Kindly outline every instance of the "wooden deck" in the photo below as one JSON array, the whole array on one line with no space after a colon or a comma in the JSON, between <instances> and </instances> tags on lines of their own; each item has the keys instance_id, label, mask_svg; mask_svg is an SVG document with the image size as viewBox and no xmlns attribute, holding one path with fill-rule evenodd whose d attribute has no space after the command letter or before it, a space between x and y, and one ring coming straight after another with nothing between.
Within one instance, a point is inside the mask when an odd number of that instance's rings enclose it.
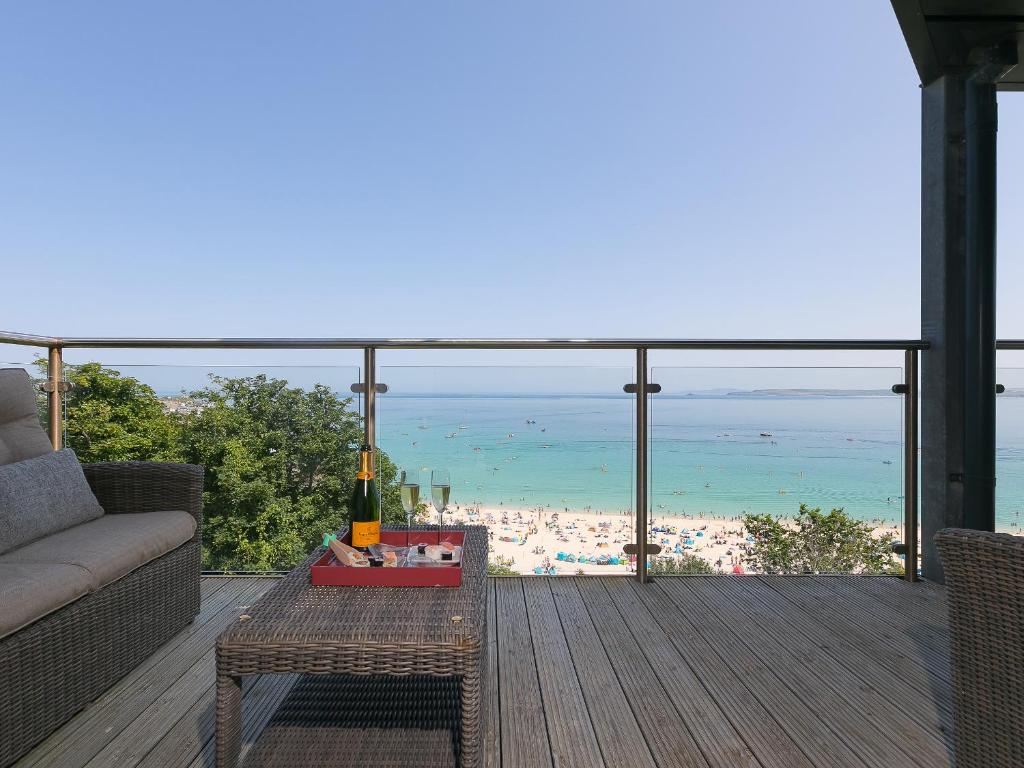
<instances>
[{"instance_id":1,"label":"wooden deck","mask_svg":"<svg viewBox=\"0 0 1024 768\"><path fill-rule=\"evenodd\" d=\"M488 766L534 768L578 766L718 766L898 768L951 766L951 707L944 592L940 587L877 577L662 577L645 588L623 578L504 578L491 580L489 649L492 678L488 703ZM112 766L213 766L214 640L223 627L272 584L273 578L204 578L202 612L193 624L17 764L18 768L37 766L105 768ZM250 682L245 700L246 740L251 743L292 685L292 678L267 676Z\"/></svg>"}]
</instances>

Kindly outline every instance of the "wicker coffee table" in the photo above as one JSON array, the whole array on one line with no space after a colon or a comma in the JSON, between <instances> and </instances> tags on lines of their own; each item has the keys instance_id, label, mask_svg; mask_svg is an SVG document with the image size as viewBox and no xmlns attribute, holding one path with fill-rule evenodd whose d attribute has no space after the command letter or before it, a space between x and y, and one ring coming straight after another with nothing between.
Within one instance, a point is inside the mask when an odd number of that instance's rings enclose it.
<instances>
[{"instance_id":1,"label":"wicker coffee table","mask_svg":"<svg viewBox=\"0 0 1024 768\"><path fill-rule=\"evenodd\" d=\"M388 766L481 765L483 688L486 684L487 530L484 526L462 526L466 532L462 584L458 587L318 587L309 583L309 566L324 553L320 547L269 591L217 639L216 766L236 766L241 746L242 677L276 673L302 675L247 757L244 765L363 765Z\"/></svg>"}]
</instances>

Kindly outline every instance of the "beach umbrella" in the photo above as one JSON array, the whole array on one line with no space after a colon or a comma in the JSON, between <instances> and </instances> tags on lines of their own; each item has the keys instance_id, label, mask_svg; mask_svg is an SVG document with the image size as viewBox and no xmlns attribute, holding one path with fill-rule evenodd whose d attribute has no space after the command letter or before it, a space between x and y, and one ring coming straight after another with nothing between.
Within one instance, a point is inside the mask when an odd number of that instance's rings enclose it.
<instances>
[{"instance_id":1,"label":"beach umbrella","mask_svg":"<svg viewBox=\"0 0 1024 768\"><path fill-rule=\"evenodd\" d=\"M696 533L696 537L703 537L704 535L705 534L701 531L699 531Z\"/></svg>"},{"instance_id":2,"label":"beach umbrella","mask_svg":"<svg viewBox=\"0 0 1024 768\"><path fill-rule=\"evenodd\" d=\"M732 571L733 574L744 574L744 571L741 565L734 565Z\"/></svg>"},{"instance_id":3,"label":"beach umbrella","mask_svg":"<svg viewBox=\"0 0 1024 768\"><path fill-rule=\"evenodd\" d=\"M684 539L684 545L693 545L695 541L691 538L688 538Z\"/></svg>"}]
</instances>

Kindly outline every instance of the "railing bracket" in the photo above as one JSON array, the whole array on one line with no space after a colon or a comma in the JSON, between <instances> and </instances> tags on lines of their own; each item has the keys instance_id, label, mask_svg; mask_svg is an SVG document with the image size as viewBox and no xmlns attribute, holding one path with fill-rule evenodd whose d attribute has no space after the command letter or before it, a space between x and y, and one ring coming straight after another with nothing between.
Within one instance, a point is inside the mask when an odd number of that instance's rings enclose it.
<instances>
[{"instance_id":1,"label":"railing bracket","mask_svg":"<svg viewBox=\"0 0 1024 768\"><path fill-rule=\"evenodd\" d=\"M645 391L649 394L656 394L661 392L662 388L660 384L653 383L649 383L646 387ZM636 383L630 383L623 385L623 391L626 393L635 394L637 391L637 387Z\"/></svg>"},{"instance_id":2,"label":"railing bracket","mask_svg":"<svg viewBox=\"0 0 1024 768\"><path fill-rule=\"evenodd\" d=\"M628 555L637 555L637 543L625 543L622 548L623 552ZM647 543L647 553L650 555L657 555L661 553L662 549L660 545L652 542Z\"/></svg>"},{"instance_id":3,"label":"railing bracket","mask_svg":"<svg viewBox=\"0 0 1024 768\"><path fill-rule=\"evenodd\" d=\"M350 391L355 394L365 394L366 388L364 383L353 383L350 387ZM375 383L374 391L378 394L383 394L388 392L388 387L385 383Z\"/></svg>"}]
</instances>

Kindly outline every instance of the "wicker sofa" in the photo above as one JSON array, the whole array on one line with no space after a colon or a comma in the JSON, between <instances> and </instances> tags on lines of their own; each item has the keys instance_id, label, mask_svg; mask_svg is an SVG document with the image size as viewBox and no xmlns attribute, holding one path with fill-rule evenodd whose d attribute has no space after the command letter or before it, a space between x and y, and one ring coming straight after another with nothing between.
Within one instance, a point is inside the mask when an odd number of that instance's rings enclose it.
<instances>
[{"instance_id":1,"label":"wicker sofa","mask_svg":"<svg viewBox=\"0 0 1024 768\"><path fill-rule=\"evenodd\" d=\"M945 529L937 534L935 539L943 564L948 592L954 698L954 737L957 768L1018 768L1024 765L1024 537L965 529Z\"/></svg>"},{"instance_id":2,"label":"wicker sofa","mask_svg":"<svg viewBox=\"0 0 1024 768\"><path fill-rule=\"evenodd\" d=\"M81 465L89 488L99 504L98 517L11 548L0 539L0 766L10 765L192 621L198 612L201 560L202 467L138 462ZM0 370L0 471L15 470L31 461L48 461L54 454L37 419L34 388L24 370ZM7 496L6 532L18 519Z\"/></svg>"}]
</instances>

